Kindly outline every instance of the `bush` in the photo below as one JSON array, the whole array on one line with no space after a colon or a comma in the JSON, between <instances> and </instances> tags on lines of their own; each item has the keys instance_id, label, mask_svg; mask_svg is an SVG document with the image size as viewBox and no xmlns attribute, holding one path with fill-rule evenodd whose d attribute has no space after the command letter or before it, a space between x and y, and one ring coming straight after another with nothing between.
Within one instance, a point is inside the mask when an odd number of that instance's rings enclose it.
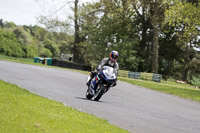
<instances>
[{"instance_id":1,"label":"bush","mask_svg":"<svg viewBox=\"0 0 200 133\"><path fill-rule=\"evenodd\" d=\"M39 55L39 56L44 57L52 57L52 54L50 50L46 48L42 47L44 48L41 48Z\"/></svg>"},{"instance_id":2,"label":"bush","mask_svg":"<svg viewBox=\"0 0 200 133\"><path fill-rule=\"evenodd\" d=\"M27 58L31 58L37 56L38 56L38 50L37 46L36 46L32 44L31 45L25 46L24 45L23 49L25 53L25 57Z\"/></svg>"},{"instance_id":3,"label":"bush","mask_svg":"<svg viewBox=\"0 0 200 133\"><path fill-rule=\"evenodd\" d=\"M17 40L14 34L11 32L4 30L0 29L0 53L4 55L16 57L23 57L25 54L20 44Z\"/></svg>"},{"instance_id":4,"label":"bush","mask_svg":"<svg viewBox=\"0 0 200 133\"><path fill-rule=\"evenodd\" d=\"M196 77L197 76L192 76L192 80L190 80L190 81L192 85L200 87L200 78Z\"/></svg>"}]
</instances>

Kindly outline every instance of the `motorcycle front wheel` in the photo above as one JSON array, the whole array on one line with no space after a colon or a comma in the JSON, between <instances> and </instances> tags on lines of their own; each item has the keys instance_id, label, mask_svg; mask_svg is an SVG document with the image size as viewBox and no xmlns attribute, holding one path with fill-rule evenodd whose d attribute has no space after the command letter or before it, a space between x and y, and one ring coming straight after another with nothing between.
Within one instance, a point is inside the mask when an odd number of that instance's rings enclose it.
<instances>
[{"instance_id":1,"label":"motorcycle front wheel","mask_svg":"<svg viewBox=\"0 0 200 133\"><path fill-rule=\"evenodd\" d=\"M94 97L94 100L97 101L99 100L104 93L106 88L106 86L102 85L101 85L99 89L97 91Z\"/></svg>"},{"instance_id":2,"label":"motorcycle front wheel","mask_svg":"<svg viewBox=\"0 0 200 133\"><path fill-rule=\"evenodd\" d=\"M88 99L90 99L94 96L89 93L89 87L88 90L86 92L86 98Z\"/></svg>"}]
</instances>

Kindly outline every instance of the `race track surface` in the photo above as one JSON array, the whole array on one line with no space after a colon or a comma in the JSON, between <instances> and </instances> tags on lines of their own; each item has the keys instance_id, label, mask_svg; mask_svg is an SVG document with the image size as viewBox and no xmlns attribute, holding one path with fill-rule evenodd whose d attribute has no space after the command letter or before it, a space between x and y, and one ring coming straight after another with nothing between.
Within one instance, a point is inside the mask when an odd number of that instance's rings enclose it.
<instances>
[{"instance_id":1,"label":"race track surface","mask_svg":"<svg viewBox=\"0 0 200 133\"><path fill-rule=\"evenodd\" d=\"M88 100L85 97L85 93L87 88L85 84L87 77L87 75L63 69L50 68L38 66L24 64L5 61L0 61L0 80L2 80L15 84L28 90L31 92L47 98L62 102L67 105L75 108L81 111L89 113L108 120L111 123L120 127L128 130L135 133L200 133L200 103L194 101L188 100L167 94L162 93L136 86L126 83L118 81L118 85L102 97L99 102Z\"/></svg>"}]
</instances>

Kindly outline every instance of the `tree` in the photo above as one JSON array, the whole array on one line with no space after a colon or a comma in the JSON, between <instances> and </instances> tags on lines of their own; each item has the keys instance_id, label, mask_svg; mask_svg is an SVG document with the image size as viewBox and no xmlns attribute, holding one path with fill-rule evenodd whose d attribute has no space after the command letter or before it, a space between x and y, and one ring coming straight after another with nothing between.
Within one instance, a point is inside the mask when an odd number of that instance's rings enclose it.
<instances>
[{"instance_id":1,"label":"tree","mask_svg":"<svg viewBox=\"0 0 200 133\"><path fill-rule=\"evenodd\" d=\"M60 51L58 47L54 42L55 41L53 41L49 39L45 39L44 42L44 47L50 50L52 54L53 57L59 57L60 55Z\"/></svg>"},{"instance_id":2,"label":"tree","mask_svg":"<svg viewBox=\"0 0 200 133\"><path fill-rule=\"evenodd\" d=\"M2 29L4 24L3 23L3 19L0 19L0 26Z\"/></svg>"},{"instance_id":3,"label":"tree","mask_svg":"<svg viewBox=\"0 0 200 133\"><path fill-rule=\"evenodd\" d=\"M25 55L25 54L20 44L17 40L15 34L14 34L11 32L0 28L0 54L7 55L7 56L20 57L24 57Z\"/></svg>"},{"instance_id":4,"label":"tree","mask_svg":"<svg viewBox=\"0 0 200 133\"><path fill-rule=\"evenodd\" d=\"M137 70L138 64L138 59L140 58L136 58L136 54L137 54L136 50L138 47L138 37L134 30L135 29L135 25L134 20L132 20L134 13L131 8L129 4L129 1L115 1L113 0L109 1L105 0L101 0L101 1L91 4L86 5L82 8L81 17L81 29L82 29L81 33L86 35L90 45L92 45L92 50L91 48L92 57L89 59L94 61L92 62L98 63L103 58L109 56L110 51L114 50L118 50L118 51L120 55L120 59L118 60L122 69L128 69ZM99 56L94 56L94 55L98 55Z\"/></svg>"},{"instance_id":5,"label":"tree","mask_svg":"<svg viewBox=\"0 0 200 133\"><path fill-rule=\"evenodd\" d=\"M74 62L78 62L78 63L82 62L82 59L80 57L79 53L80 53L78 48L78 44L82 41L81 40L79 32L81 31L79 31L78 16L78 4L79 0L75 0L74 5L74 25L75 27L74 40L73 52L74 58L73 57L74 61Z\"/></svg>"},{"instance_id":6,"label":"tree","mask_svg":"<svg viewBox=\"0 0 200 133\"><path fill-rule=\"evenodd\" d=\"M13 30L13 32L16 36L18 41L23 45L27 45L31 43L32 39L28 33L22 28L24 27L15 27Z\"/></svg>"},{"instance_id":7,"label":"tree","mask_svg":"<svg viewBox=\"0 0 200 133\"><path fill-rule=\"evenodd\" d=\"M156 1L152 3L153 6L151 14L152 17L151 22L153 29L153 44L152 59L152 72L154 73L158 73L158 53L159 47L158 43L159 31L159 21L158 19L160 14L159 13L159 7L160 5L159 0L154 0Z\"/></svg>"},{"instance_id":8,"label":"tree","mask_svg":"<svg viewBox=\"0 0 200 133\"><path fill-rule=\"evenodd\" d=\"M37 19L40 24L44 25L47 30L54 32L68 32L69 30L69 23L67 21L59 20L59 18L55 17L57 18L51 18L47 16L39 16Z\"/></svg>"},{"instance_id":9,"label":"tree","mask_svg":"<svg viewBox=\"0 0 200 133\"><path fill-rule=\"evenodd\" d=\"M6 21L4 23L4 28L12 28L16 27L16 24L14 22L10 22Z\"/></svg>"},{"instance_id":10,"label":"tree","mask_svg":"<svg viewBox=\"0 0 200 133\"><path fill-rule=\"evenodd\" d=\"M187 1L175 0L168 10L166 10L165 15L166 17L165 22L169 25L175 27L176 27L174 31L177 36L177 44L180 45L184 52L183 59L184 60L183 65L182 72L183 70L183 75L182 80L187 80L189 68L189 64L192 58L190 58L190 52L193 51L193 47L197 46L199 45L198 41L200 21L200 7L198 6L198 2L191 1Z\"/></svg>"}]
</instances>

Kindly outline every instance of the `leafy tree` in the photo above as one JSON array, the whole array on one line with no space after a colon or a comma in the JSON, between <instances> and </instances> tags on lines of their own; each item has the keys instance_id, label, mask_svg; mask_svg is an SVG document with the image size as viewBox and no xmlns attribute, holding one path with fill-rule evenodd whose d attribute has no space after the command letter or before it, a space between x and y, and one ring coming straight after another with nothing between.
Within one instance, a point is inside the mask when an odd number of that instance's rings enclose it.
<instances>
[{"instance_id":1,"label":"leafy tree","mask_svg":"<svg viewBox=\"0 0 200 133\"><path fill-rule=\"evenodd\" d=\"M0 53L4 55L12 56L17 57L24 57L25 54L21 47L20 43L17 40L15 36L16 35L11 32L6 30L4 30L0 28Z\"/></svg>"},{"instance_id":2,"label":"leafy tree","mask_svg":"<svg viewBox=\"0 0 200 133\"><path fill-rule=\"evenodd\" d=\"M49 39L45 39L44 42L44 47L50 50L52 54L52 56L56 57L60 56L60 51L58 47L54 42L55 41L53 41Z\"/></svg>"},{"instance_id":3,"label":"leafy tree","mask_svg":"<svg viewBox=\"0 0 200 133\"><path fill-rule=\"evenodd\" d=\"M0 19L0 28L3 28L4 24L3 23L3 19Z\"/></svg>"},{"instance_id":4,"label":"leafy tree","mask_svg":"<svg viewBox=\"0 0 200 133\"><path fill-rule=\"evenodd\" d=\"M86 35L87 37L87 41L88 39L91 46L92 44L92 49L91 53L94 55L99 55L97 56L93 56L92 60L97 63L103 58L108 56L111 50L118 50L120 55L120 59L119 58L120 65L124 69L131 68L135 70L135 66L137 66L136 56L135 52L137 51L133 50L137 48L137 44L138 38L133 29L134 25L134 21L129 17L133 14L134 14L126 1L115 1L111 0L111 1L102 0L93 4L84 5L84 8L82 9L81 20L81 29L82 29L81 33ZM130 61L127 66L125 63L129 61L128 60ZM126 54L122 52L127 52L125 51L130 51L126 53L127 55Z\"/></svg>"},{"instance_id":5,"label":"leafy tree","mask_svg":"<svg viewBox=\"0 0 200 133\"><path fill-rule=\"evenodd\" d=\"M42 47L39 52L39 55L42 57L52 57L52 54L50 50L44 47Z\"/></svg>"},{"instance_id":6,"label":"leafy tree","mask_svg":"<svg viewBox=\"0 0 200 133\"><path fill-rule=\"evenodd\" d=\"M183 55L183 59L184 59L182 71L183 71L183 78L181 79L185 80L187 79L187 75L189 70L189 65L188 65L191 60L190 55L190 51L192 51L194 46L198 46L199 45L198 41L199 31L198 27L200 26L200 12L200 7L198 6L198 2L190 1L186 1L176 0L176 2L175 0L167 11L166 9L165 15L166 17L165 22L169 24L168 25L175 27L174 34L176 34L177 38L177 45L180 45L182 48L185 54Z\"/></svg>"},{"instance_id":7,"label":"leafy tree","mask_svg":"<svg viewBox=\"0 0 200 133\"><path fill-rule=\"evenodd\" d=\"M28 33L22 28L24 27L15 27L13 30L13 32L16 36L19 43L23 45L29 45L31 43L32 39Z\"/></svg>"},{"instance_id":8,"label":"leafy tree","mask_svg":"<svg viewBox=\"0 0 200 133\"><path fill-rule=\"evenodd\" d=\"M14 22L10 22L6 21L2 24L5 25L2 27L7 28L13 28L17 26Z\"/></svg>"},{"instance_id":9,"label":"leafy tree","mask_svg":"<svg viewBox=\"0 0 200 133\"><path fill-rule=\"evenodd\" d=\"M57 18L50 18L46 16L40 16L37 18L39 23L45 26L45 28L49 30L49 31L56 32L56 31L59 32L68 32L69 30L69 22L60 20Z\"/></svg>"},{"instance_id":10,"label":"leafy tree","mask_svg":"<svg viewBox=\"0 0 200 133\"><path fill-rule=\"evenodd\" d=\"M37 45L31 44L27 46L23 46L22 49L24 50L25 54L25 58L31 58L37 56L38 56L38 48L35 46Z\"/></svg>"}]
</instances>

